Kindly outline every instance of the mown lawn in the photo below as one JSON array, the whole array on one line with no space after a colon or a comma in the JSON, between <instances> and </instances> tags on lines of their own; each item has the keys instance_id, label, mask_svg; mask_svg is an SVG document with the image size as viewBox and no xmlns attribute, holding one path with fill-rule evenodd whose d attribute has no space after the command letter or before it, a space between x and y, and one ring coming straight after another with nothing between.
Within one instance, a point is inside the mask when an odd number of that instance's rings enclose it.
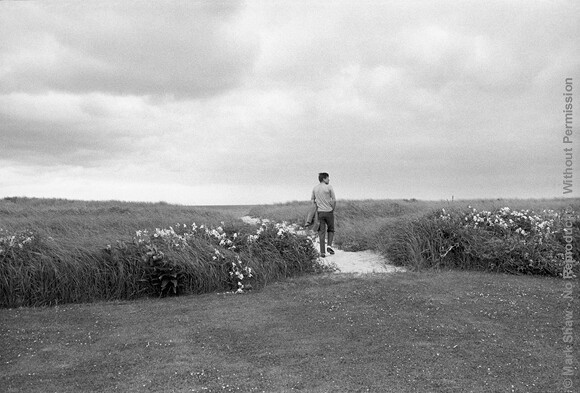
<instances>
[{"instance_id":1,"label":"mown lawn","mask_svg":"<svg viewBox=\"0 0 580 393\"><path fill-rule=\"evenodd\" d=\"M348 275L306 276L269 285L261 291L241 295L215 294L158 299L58 306L52 308L0 309L0 385L5 392L267 392L556 392L561 390L564 355L561 329L564 321L563 281L555 278L516 276L474 272L431 272L356 276Z\"/></svg>"}]
</instances>

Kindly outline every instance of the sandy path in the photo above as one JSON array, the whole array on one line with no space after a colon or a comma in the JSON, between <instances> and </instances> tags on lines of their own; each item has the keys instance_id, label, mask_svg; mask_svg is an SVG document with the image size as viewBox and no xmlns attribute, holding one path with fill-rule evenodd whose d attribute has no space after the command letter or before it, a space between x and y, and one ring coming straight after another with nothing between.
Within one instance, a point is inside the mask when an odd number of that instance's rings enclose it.
<instances>
[{"instance_id":1,"label":"sandy path","mask_svg":"<svg viewBox=\"0 0 580 393\"><path fill-rule=\"evenodd\" d=\"M327 252L325 259L323 257L324 263L334 264L338 268L340 273L391 273L401 271L405 271L405 269L388 264L388 262L384 257L377 253L370 251L347 252L334 248L335 254L330 256Z\"/></svg>"},{"instance_id":2,"label":"sandy path","mask_svg":"<svg viewBox=\"0 0 580 393\"><path fill-rule=\"evenodd\" d=\"M333 264L338 268L340 273L389 273L406 271L401 267L397 267L392 265L381 255L372 251L347 252L334 247L335 252L334 256L327 253L325 258L320 258L323 263ZM246 216L240 218L245 222L251 224L258 224L261 220ZM317 240L314 245L318 251L319 244ZM305 230L300 232L306 234Z\"/></svg>"}]
</instances>

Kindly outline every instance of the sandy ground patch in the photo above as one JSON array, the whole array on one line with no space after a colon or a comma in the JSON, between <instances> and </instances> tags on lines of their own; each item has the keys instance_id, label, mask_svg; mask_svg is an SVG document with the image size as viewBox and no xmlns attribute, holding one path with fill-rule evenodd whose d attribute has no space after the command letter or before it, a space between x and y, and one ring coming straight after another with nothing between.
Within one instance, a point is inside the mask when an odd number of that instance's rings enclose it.
<instances>
[{"instance_id":1,"label":"sandy ground patch","mask_svg":"<svg viewBox=\"0 0 580 393\"><path fill-rule=\"evenodd\" d=\"M406 271L404 268L395 266L388 263L388 260L381 255L375 252L369 250L356 252L347 252L333 247L335 254L331 255L327 252L325 258L320 258L323 263L336 266L340 273L389 273ZM257 224L264 220L247 216L241 217L241 220L249 224ZM319 251L319 243L315 240L315 247ZM302 234L313 234L306 231L298 231Z\"/></svg>"},{"instance_id":2,"label":"sandy ground patch","mask_svg":"<svg viewBox=\"0 0 580 393\"><path fill-rule=\"evenodd\" d=\"M389 264L387 260L379 254L369 251L347 252L334 248L336 254L332 255L327 254L324 263L334 264L338 268L340 273L390 273L402 271L406 269Z\"/></svg>"},{"instance_id":3,"label":"sandy ground patch","mask_svg":"<svg viewBox=\"0 0 580 393\"><path fill-rule=\"evenodd\" d=\"M261 219L248 216L244 216L239 218L245 223L255 225L261 222L262 221ZM270 220L262 220L267 222Z\"/></svg>"}]
</instances>

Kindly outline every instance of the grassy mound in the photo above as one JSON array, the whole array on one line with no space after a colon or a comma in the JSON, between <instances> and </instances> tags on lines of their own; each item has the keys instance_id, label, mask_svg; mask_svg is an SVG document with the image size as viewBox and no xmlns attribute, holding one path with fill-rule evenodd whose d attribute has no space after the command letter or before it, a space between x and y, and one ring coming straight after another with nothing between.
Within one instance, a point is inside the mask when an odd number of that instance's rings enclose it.
<instances>
[{"instance_id":1,"label":"grassy mound","mask_svg":"<svg viewBox=\"0 0 580 393\"><path fill-rule=\"evenodd\" d=\"M362 200L358 201L347 200L339 201L335 213L336 232L335 245L346 251L359 251L379 248L383 241L384 237L379 231L381 227L395 218L411 216L429 209L430 203L416 200ZM296 201L283 204L253 206L249 213L252 217L260 217L280 221L286 221L300 225L304 224L307 212L311 202L307 201Z\"/></svg>"},{"instance_id":2,"label":"grassy mound","mask_svg":"<svg viewBox=\"0 0 580 393\"><path fill-rule=\"evenodd\" d=\"M413 219L400 221L395 230L387 247L387 251L393 263L418 269L435 267L486 270L516 274L534 274L556 276L562 276L566 264L575 265L580 256L580 223L576 212L569 210L545 210L538 212L527 210L515 210L505 207L491 211L474 209L437 210Z\"/></svg>"},{"instance_id":3,"label":"grassy mound","mask_svg":"<svg viewBox=\"0 0 580 393\"><path fill-rule=\"evenodd\" d=\"M335 212L336 222L335 244L345 251L373 250L381 252L394 263L416 269L425 268L453 268L486 270L520 274L535 274L561 276L568 262L579 260L580 235L578 215L580 204L577 199L518 200L493 200L445 201L387 200L339 201ZM254 207L249 214L275 219L287 219L301 224L310 202L291 202L293 203ZM566 238L567 222L571 225L569 234ZM576 263L573 272L578 276L578 267Z\"/></svg>"},{"instance_id":4,"label":"grassy mound","mask_svg":"<svg viewBox=\"0 0 580 393\"><path fill-rule=\"evenodd\" d=\"M33 229L0 230L0 307L37 306L119 299L134 299L139 297L205 293L215 291L228 291L239 292L252 288L258 288L269 282L285 277L325 270L317 262L316 253L309 238L297 234L293 227L283 224L268 223L254 228L229 215L219 226L176 224L163 229L156 228L137 230L134 236L128 237L125 231L112 230L113 234L125 233L109 244L104 241L111 239L111 234L102 237L98 232L90 236L91 230L102 231L107 228L105 221L115 222L110 215L119 215L120 228L130 227L130 223L147 222L143 213L156 214L155 209L169 211L185 211L189 217L206 218L212 210L201 211L162 205L148 211L144 205L140 215L131 218L131 213L142 208L137 205L127 205L123 214L117 207L101 203L89 208L79 208L62 200L56 210L49 204L40 207L35 214L33 209L22 209L21 216L32 214L26 226ZM34 223L47 216L52 217L36 227ZM226 217L223 212L214 214L213 220ZM12 213L13 227L17 221ZM91 226L89 230L80 223ZM91 225L91 219L99 222Z\"/></svg>"}]
</instances>

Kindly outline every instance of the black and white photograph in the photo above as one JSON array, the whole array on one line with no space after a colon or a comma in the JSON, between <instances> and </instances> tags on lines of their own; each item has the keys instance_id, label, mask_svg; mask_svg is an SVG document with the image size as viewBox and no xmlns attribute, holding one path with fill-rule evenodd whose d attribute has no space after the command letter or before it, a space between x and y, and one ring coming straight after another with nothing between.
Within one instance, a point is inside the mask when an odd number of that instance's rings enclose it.
<instances>
[{"instance_id":1,"label":"black and white photograph","mask_svg":"<svg viewBox=\"0 0 580 393\"><path fill-rule=\"evenodd\" d=\"M7 392L376 392L380 393L577 392L580 388L579 361L580 159L580 3L575 0L150 0L0 0L0 390Z\"/></svg>"}]
</instances>

